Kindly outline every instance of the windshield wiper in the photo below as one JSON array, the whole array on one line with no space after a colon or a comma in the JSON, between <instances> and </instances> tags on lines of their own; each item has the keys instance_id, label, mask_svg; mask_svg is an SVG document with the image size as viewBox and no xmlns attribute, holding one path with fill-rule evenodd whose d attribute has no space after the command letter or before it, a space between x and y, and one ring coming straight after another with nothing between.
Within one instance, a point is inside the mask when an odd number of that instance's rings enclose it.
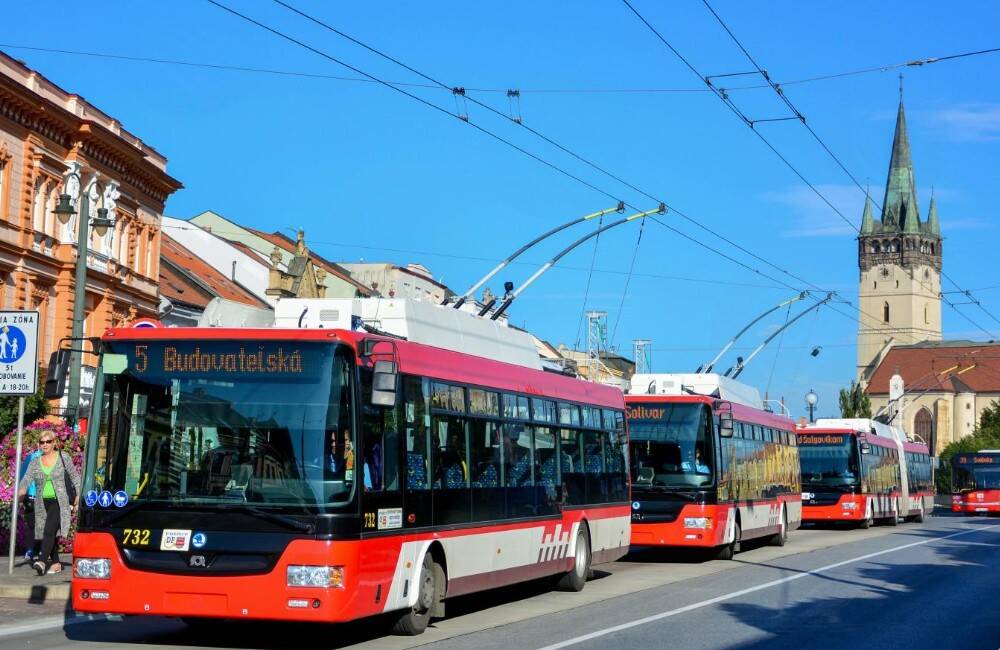
<instances>
[{"instance_id":1,"label":"windshield wiper","mask_svg":"<svg viewBox=\"0 0 1000 650\"><path fill-rule=\"evenodd\" d=\"M310 534L316 532L313 524L300 521L292 517L241 503L231 503L211 504L201 503L187 504L179 502L136 501L130 506L106 515L102 522L103 526L108 526L137 510L154 504L164 506L168 509L182 508L203 509L209 509L215 512L228 511L234 511L247 514L274 523L278 524L290 529Z\"/></svg>"},{"instance_id":2,"label":"windshield wiper","mask_svg":"<svg viewBox=\"0 0 1000 650\"><path fill-rule=\"evenodd\" d=\"M251 515L270 522L285 526L287 528L310 534L315 533L315 526L311 523L306 523L289 516L273 512L253 506L240 503L232 504L221 504L226 511L235 511Z\"/></svg>"}]
</instances>

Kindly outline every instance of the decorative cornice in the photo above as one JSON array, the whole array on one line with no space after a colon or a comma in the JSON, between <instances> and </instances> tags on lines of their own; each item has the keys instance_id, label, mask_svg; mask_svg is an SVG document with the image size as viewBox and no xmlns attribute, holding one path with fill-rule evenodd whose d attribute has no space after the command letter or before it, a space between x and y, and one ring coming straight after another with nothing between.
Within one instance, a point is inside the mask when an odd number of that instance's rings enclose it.
<instances>
[{"instance_id":1,"label":"decorative cornice","mask_svg":"<svg viewBox=\"0 0 1000 650\"><path fill-rule=\"evenodd\" d=\"M182 187L181 183L164 172L147 160L144 153L93 121L81 118L61 107L48 101L27 89L14 84L0 75L0 115L64 148L69 152L75 148L90 161L100 164L112 171L123 181L159 203L164 203L169 195Z\"/></svg>"}]
</instances>

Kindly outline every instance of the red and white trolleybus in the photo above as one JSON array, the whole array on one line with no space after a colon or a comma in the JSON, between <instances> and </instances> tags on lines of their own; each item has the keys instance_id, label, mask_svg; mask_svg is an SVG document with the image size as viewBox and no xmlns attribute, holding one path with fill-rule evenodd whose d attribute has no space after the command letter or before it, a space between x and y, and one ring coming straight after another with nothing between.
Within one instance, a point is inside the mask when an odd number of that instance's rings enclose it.
<instances>
[{"instance_id":1,"label":"red and white trolleybus","mask_svg":"<svg viewBox=\"0 0 1000 650\"><path fill-rule=\"evenodd\" d=\"M816 423L797 427L803 497L803 520L807 522L852 522L865 529L878 520L896 526L900 517L922 522L925 515L933 510L934 493L932 463L927 445L910 439L901 429L868 419L820 419Z\"/></svg>"},{"instance_id":2,"label":"red and white trolleybus","mask_svg":"<svg viewBox=\"0 0 1000 650\"><path fill-rule=\"evenodd\" d=\"M444 598L550 575L565 589L581 590L593 564L615 560L627 552L629 537L628 479L622 392L543 369L530 336L464 312L409 300L280 300L274 329L113 329L106 332L94 401L94 430L88 441L83 488L85 502L74 547L73 607L79 611L138 615L335 622L393 611L397 633L421 633L432 617L443 615Z\"/></svg>"},{"instance_id":3,"label":"red and white trolleybus","mask_svg":"<svg viewBox=\"0 0 1000 650\"><path fill-rule=\"evenodd\" d=\"M1000 450L982 450L975 453L956 454L952 459L952 511L963 512L967 515L985 514L991 516L1000 514Z\"/></svg>"},{"instance_id":4,"label":"red and white trolleybus","mask_svg":"<svg viewBox=\"0 0 1000 650\"><path fill-rule=\"evenodd\" d=\"M731 558L742 540L769 536L774 544L783 545L789 531L799 527L801 511L797 452L792 419L765 411L755 388L717 374L642 374L634 376L626 400L632 479L632 545L716 548L721 558Z\"/></svg>"}]
</instances>

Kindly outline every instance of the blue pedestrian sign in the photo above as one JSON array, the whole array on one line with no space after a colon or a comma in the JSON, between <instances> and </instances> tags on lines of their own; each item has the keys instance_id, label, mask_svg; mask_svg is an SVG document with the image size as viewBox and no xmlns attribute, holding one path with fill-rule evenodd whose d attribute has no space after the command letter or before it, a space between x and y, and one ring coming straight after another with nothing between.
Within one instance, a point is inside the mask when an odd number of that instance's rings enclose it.
<instances>
[{"instance_id":1,"label":"blue pedestrian sign","mask_svg":"<svg viewBox=\"0 0 1000 650\"><path fill-rule=\"evenodd\" d=\"M98 499L98 504L103 508L107 508L111 506L113 498L111 492L106 489L99 494Z\"/></svg>"},{"instance_id":2,"label":"blue pedestrian sign","mask_svg":"<svg viewBox=\"0 0 1000 650\"><path fill-rule=\"evenodd\" d=\"M39 316L37 311L0 311L0 395L32 395L37 391L37 349Z\"/></svg>"}]
</instances>

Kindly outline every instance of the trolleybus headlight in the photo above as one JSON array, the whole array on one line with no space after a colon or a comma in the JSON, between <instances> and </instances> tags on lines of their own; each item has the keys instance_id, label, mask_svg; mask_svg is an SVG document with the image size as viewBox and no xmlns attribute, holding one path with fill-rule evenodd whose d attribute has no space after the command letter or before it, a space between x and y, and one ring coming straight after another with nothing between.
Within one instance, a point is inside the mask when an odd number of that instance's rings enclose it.
<instances>
[{"instance_id":1,"label":"trolleybus headlight","mask_svg":"<svg viewBox=\"0 0 1000 650\"><path fill-rule=\"evenodd\" d=\"M100 579L109 579L111 571L111 564L109 559L103 558L79 558L75 560L74 571L75 576L79 578Z\"/></svg>"},{"instance_id":2,"label":"trolleybus headlight","mask_svg":"<svg viewBox=\"0 0 1000 650\"><path fill-rule=\"evenodd\" d=\"M342 588L344 584L344 566L319 566L289 565L287 569L287 586L298 587L323 587Z\"/></svg>"},{"instance_id":3,"label":"trolleybus headlight","mask_svg":"<svg viewBox=\"0 0 1000 650\"><path fill-rule=\"evenodd\" d=\"M701 529L706 529L711 527L712 517L684 517L684 528Z\"/></svg>"}]
</instances>

